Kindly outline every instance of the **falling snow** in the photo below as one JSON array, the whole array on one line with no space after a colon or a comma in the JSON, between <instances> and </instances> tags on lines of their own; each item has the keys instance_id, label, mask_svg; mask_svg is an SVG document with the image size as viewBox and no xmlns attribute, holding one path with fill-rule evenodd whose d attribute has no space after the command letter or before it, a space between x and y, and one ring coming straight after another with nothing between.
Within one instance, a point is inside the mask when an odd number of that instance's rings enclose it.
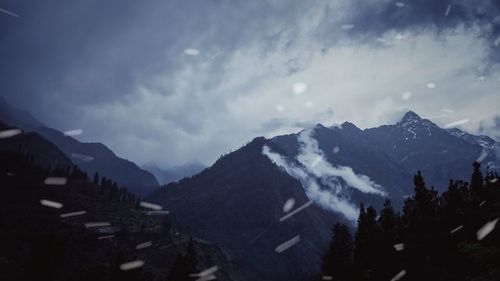
<instances>
[{"instance_id":1,"label":"falling snow","mask_svg":"<svg viewBox=\"0 0 500 281\"><path fill-rule=\"evenodd\" d=\"M400 251L404 250L404 244L402 243L398 243L400 244L396 244L395 243L394 248L396 251Z\"/></svg>"},{"instance_id":2,"label":"falling snow","mask_svg":"<svg viewBox=\"0 0 500 281\"><path fill-rule=\"evenodd\" d=\"M293 208L295 204L295 200L293 198L289 198L285 203L283 207L283 212L287 213L288 212Z\"/></svg>"},{"instance_id":3,"label":"falling snow","mask_svg":"<svg viewBox=\"0 0 500 281\"><path fill-rule=\"evenodd\" d=\"M200 54L200 51L198 49L190 48L186 48L188 49L184 49L184 54L191 56L196 56Z\"/></svg>"},{"instance_id":4,"label":"falling snow","mask_svg":"<svg viewBox=\"0 0 500 281\"><path fill-rule=\"evenodd\" d=\"M12 137L18 135L22 133L22 130L18 129L10 129L8 130L0 131L0 139L3 138L7 138Z\"/></svg>"},{"instance_id":5,"label":"falling snow","mask_svg":"<svg viewBox=\"0 0 500 281\"><path fill-rule=\"evenodd\" d=\"M297 208L291 212L281 218L280 217L280 222L282 222L299 212L313 204L313 202L312 201L308 201L308 202Z\"/></svg>"},{"instance_id":6,"label":"falling snow","mask_svg":"<svg viewBox=\"0 0 500 281\"><path fill-rule=\"evenodd\" d=\"M405 7L405 3L401 2L396 2L395 5L396 7L401 8Z\"/></svg>"},{"instance_id":7,"label":"falling snow","mask_svg":"<svg viewBox=\"0 0 500 281\"><path fill-rule=\"evenodd\" d=\"M466 119L462 119L454 122L448 123L444 125L444 128L450 128L465 124L469 122L471 120L467 118Z\"/></svg>"},{"instance_id":8,"label":"falling snow","mask_svg":"<svg viewBox=\"0 0 500 281\"><path fill-rule=\"evenodd\" d=\"M292 85L292 90L295 95L299 95L303 93L307 90L307 84L302 82L297 82Z\"/></svg>"},{"instance_id":9,"label":"falling snow","mask_svg":"<svg viewBox=\"0 0 500 281\"><path fill-rule=\"evenodd\" d=\"M198 281L207 280L212 280L216 279L214 273L218 271L218 266L215 266L208 268L198 273L190 274L191 277L200 277L196 280Z\"/></svg>"},{"instance_id":10,"label":"falling snow","mask_svg":"<svg viewBox=\"0 0 500 281\"><path fill-rule=\"evenodd\" d=\"M110 223L108 222L87 222L84 224L86 228L103 227L110 226Z\"/></svg>"},{"instance_id":11,"label":"falling snow","mask_svg":"<svg viewBox=\"0 0 500 281\"><path fill-rule=\"evenodd\" d=\"M20 16L14 13L4 9L0 9L0 12L2 12L9 15L16 17L18 17Z\"/></svg>"},{"instance_id":12,"label":"falling snow","mask_svg":"<svg viewBox=\"0 0 500 281\"><path fill-rule=\"evenodd\" d=\"M75 212L65 213L60 215L61 218L65 218L77 216L83 215L87 213L86 211L77 211Z\"/></svg>"},{"instance_id":13,"label":"falling snow","mask_svg":"<svg viewBox=\"0 0 500 281\"><path fill-rule=\"evenodd\" d=\"M136 246L136 249L142 249L152 246L152 241L146 241L148 242L141 243Z\"/></svg>"},{"instance_id":14,"label":"falling snow","mask_svg":"<svg viewBox=\"0 0 500 281\"><path fill-rule=\"evenodd\" d=\"M354 28L356 26L352 24L345 24L340 27L344 30L349 30Z\"/></svg>"},{"instance_id":15,"label":"falling snow","mask_svg":"<svg viewBox=\"0 0 500 281\"><path fill-rule=\"evenodd\" d=\"M461 225L457 227L450 231L451 235L452 234L462 229L463 227L463 225Z\"/></svg>"},{"instance_id":16,"label":"falling snow","mask_svg":"<svg viewBox=\"0 0 500 281\"><path fill-rule=\"evenodd\" d=\"M159 247L159 249L166 249L171 247L175 245L183 242L189 240L189 238L183 238L185 239L181 239L173 243ZM178 233L175 234L178 235Z\"/></svg>"},{"instance_id":17,"label":"falling snow","mask_svg":"<svg viewBox=\"0 0 500 281\"><path fill-rule=\"evenodd\" d=\"M58 202L53 201L44 199L40 200L41 205L48 207L55 208L57 208L58 209L63 207L63 204Z\"/></svg>"},{"instance_id":18,"label":"falling snow","mask_svg":"<svg viewBox=\"0 0 500 281\"><path fill-rule=\"evenodd\" d=\"M141 201L140 204L141 207L152 209L158 211L162 210L162 206L155 204L144 201Z\"/></svg>"},{"instance_id":19,"label":"falling snow","mask_svg":"<svg viewBox=\"0 0 500 281\"><path fill-rule=\"evenodd\" d=\"M401 271L391 279L391 281L395 281L399 280L406 275L406 272L407 271L403 270Z\"/></svg>"},{"instance_id":20,"label":"falling snow","mask_svg":"<svg viewBox=\"0 0 500 281\"><path fill-rule=\"evenodd\" d=\"M64 135L67 136L75 136L80 135L84 132L83 131L82 129L72 129L74 130L69 130L64 132Z\"/></svg>"},{"instance_id":21,"label":"falling snow","mask_svg":"<svg viewBox=\"0 0 500 281\"><path fill-rule=\"evenodd\" d=\"M164 210L157 210L153 211L147 211L147 215L167 215L171 212Z\"/></svg>"},{"instance_id":22,"label":"falling snow","mask_svg":"<svg viewBox=\"0 0 500 281\"><path fill-rule=\"evenodd\" d=\"M428 83L427 86L428 88L432 89L436 87L437 86L433 83Z\"/></svg>"},{"instance_id":23,"label":"falling snow","mask_svg":"<svg viewBox=\"0 0 500 281\"><path fill-rule=\"evenodd\" d=\"M408 91L407 91L402 94L402 98L403 100L407 100L411 98L412 93Z\"/></svg>"},{"instance_id":24,"label":"falling snow","mask_svg":"<svg viewBox=\"0 0 500 281\"><path fill-rule=\"evenodd\" d=\"M49 185L65 185L67 183L67 179L64 177L48 177L44 180L44 184Z\"/></svg>"},{"instance_id":25,"label":"falling snow","mask_svg":"<svg viewBox=\"0 0 500 281\"><path fill-rule=\"evenodd\" d=\"M448 5L445 12L445 17L446 17L450 14L452 6L450 5L452 4L448 4Z\"/></svg>"},{"instance_id":26,"label":"falling snow","mask_svg":"<svg viewBox=\"0 0 500 281\"><path fill-rule=\"evenodd\" d=\"M94 160L94 158L90 156L80 154L76 153L71 153L71 157L85 162L89 162Z\"/></svg>"},{"instance_id":27,"label":"falling snow","mask_svg":"<svg viewBox=\"0 0 500 281\"><path fill-rule=\"evenodd\" d=\"M486 237L489 233L493 231L499 218L496 219L488 222L486 224L477 231L477 239L480 240L481 240Z\"/></svg>"},{"instance_id":28,"label":"falling snow","mask_svg":"<svg viewBox=\"0 0 500 281\"><path fill-rule=\"evenodd\" d=\"M300 241L300 235L298 235L294 237L277 246L275 249L276 252L280 253L288 249L296 244Z\"/></svg>"},{"instance_id":29,"label":"falling snow","mask_svg":"<svg viewBox=\"0 0 500 281\"><path fill-rule=\"evenodd\" d=\"M121 264L120 267L121 270L125 271L141 267L145 264L144 263L142 260L135 260L137 261L133 261Z\"/></svg>"}]
</instances>

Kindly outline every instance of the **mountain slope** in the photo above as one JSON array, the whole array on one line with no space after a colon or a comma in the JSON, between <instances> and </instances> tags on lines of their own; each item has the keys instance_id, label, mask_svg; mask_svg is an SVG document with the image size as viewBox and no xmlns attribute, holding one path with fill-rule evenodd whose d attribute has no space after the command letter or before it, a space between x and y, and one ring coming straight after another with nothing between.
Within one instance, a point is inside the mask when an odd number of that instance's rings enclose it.
<instances>
[{"instance_id":1,"label":"mountain slope","mask_svg":"<svg viewBox=\"0 0 500 281\"><path fill-rule=\"evenodd\" d=\"M318 142L318 146L325 156L325 160L333 165L340 165L354 168L355 172L365 175L374 180L379 184L392 196L401 197L407 194L411 191L411 173L401 170L398 164L393 161L384 151L373 145L372 141L368 139L364 136L364 132L351 123L346 122L339 127L328 128L321 125L315 126L312 130L312 137ZM279 136L272 139L273 142L284 148L286 155L290 158L296 158L299 154L301 145L297 140L300 133L283 136Z\"/></svg>"},{"instance_id":2,"label":"mountain slope","mask_svg":"<svg viewBox=\"0 0 500 281\"><path fill-rule=\"evenodd\" d=\"M290 176L271 162L262 152L263 146L268 145L280 152L280 148L262 138L257 138L244 147L219 159L214 165L195 176L159 189L150 196L149 200L163 205L166 209L171 211L172 217L175 221L187 224L201 236L214 241L227 249L232 256L236 271L242 280L304 280L317 269L319 258L327 243L330 233L330 227L334 221L343 219L313 204L283 222L278 221L285 214L281 208L289 198L294 198L297 207L309 202L299 181ZM299 234L301 241L291 248L281 253L275 251L275 247Z\"/></svg>"},{"instance_id":3,"label":"mountain slope","mask_svg":"<svg viewBox=\"0 0 500 281\"><path fill-rule=\"evenodd\" d=\"M16 152L20 152L29 153L33 158L35 164L42 167L51 167L53 168L59 165L62 166L71 166L72 162L68 159L64 153L59 150L56 146L46 139L38 134L33 132L23 133L10 137L0 139L0 151L13 153ZM0 123L0 131L14 129L1 122Z\"/></svg>"},{"instance_id":4,"label":"mountain slope","mask_svg":"<svg viewBox=\"0 0 500 281\"><path fill-rule=\"evenodd\" d=\"M118 196L109 197L108 187L97 186L89 181L82 172L76 169L54 171L34 165L40 155L36 153L32 157L20 152L0 151L0 232L0 280L86 280L113 281L134 280L138 281L165 280L169 272L176 268L177 257L186 252L188 247L192 245L197 266L195 270L199 272L217 265L219 269L214 273L218 280L230 281L235 280L232 276L231 264L220 248L213 244L188 235L170 226L167 222L168 216L152 215L136 205L136 197L121 188ZM67 183L63 186L49 186L43 183L47 175L67 178ZM143 267L126 271L120 268L121 264L136 260L143 261ZM87 226L93 222L102 222L111 226ZM35 133L16 136L11 139L29 135L42 138ZM43 200L50 200L51 204L41 204ZM65 156L60 150L59 155ZM137 246L147 244L141 248Z\"/></svg>"},{"instance_id":5,"label":"mountain slope","mask_svg":"<svg viewBox=\"0 0 500 281\"><path fill-rule=\"evenodd\" d=\"M149 199L169 209L176 223L183 223L201 236L217 242L232 254L236 271L242 280L307 280L309 275L315 271L314 263L325 248L333 222L343 221L349 224L356 219L357 205L361 202L378 208L385 198L390 198L399 209L405 195L412 193L413 185L412 179L417 170L422 170L428 184L444 190L450 178L459 179L464 175L468 175L473 161L477 159L483 148L478 143L468 141L454 135L410 111L397 124L362 130L347 122L338 127L329 128L319 125L295 134L275 137L271 139L257 138L244 147L221 158L212 166L192 177L159 189ZM283 222L279 220L284 214L282 208L288 198L295 198L297 208L310 200L315 203ZM279 254L274 251L275 247L298 234L301 240L291 248Z\"/></svg>"},{"instance_id":6,"label":"mountain slope","mask_svg":"<svg viewBox=\"0 0 500 281\"><path fill-rule=\"evenodd\" d=\"M414 174L417 170L421 170L424 174L429 184L435 186L440 190L444 189L450 179L461 179L467 181L470 179L462 179L463 175L467 175L472 163L480 156L482 150L481 146L467 141L452 134L426 119L422 119L416 114L410 111L404 115L401 121L393 125L386 125L375 128L366 129L364 132L366 138L372 141L374 145L383 150L392 160L400 165L403 171Z\"/></svg>"},{"instance_id":7,"label":"mountain slope","mask_svg":"<svg viewBox=\"0 0 500 281\"><path fill-rule=\"evenodd\" d=\"M72 162L86 172L91 177L96 171L102 176L113 179L121 186L127 187L131 191L140 195L145 195L149 193L159 186L158 181L151 173L140 168L134 163L125 159L116 156L111 150L101 143L82 143L71 137L65 135L61 132L45 126L28 113L13 108L4 100L0 98L0 120L10 125L19 127L27 131L37 132L61 149Z\"/></svg>"}]
</instances>

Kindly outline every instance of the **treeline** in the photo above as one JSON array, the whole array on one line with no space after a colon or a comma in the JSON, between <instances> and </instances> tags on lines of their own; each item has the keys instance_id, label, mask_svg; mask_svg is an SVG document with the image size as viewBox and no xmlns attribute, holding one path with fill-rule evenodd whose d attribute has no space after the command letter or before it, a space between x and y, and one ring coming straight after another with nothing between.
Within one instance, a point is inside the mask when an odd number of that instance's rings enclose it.
<instances>
[{"instance_id":1,"label":"treeline","mask_svg":"<svg viewBox=\"0 0 500 281\"><path fill-rule=\"evenodd\" d=\"M107 199L108 201L118 203L125 206L132 207L136 209L140 209L140 204L141 198L130 192L125 187L121 187L114 181L105 177L101 178L97 172L93 175L93 181L90 181L89 176L75 165L63 165L65 164L49 165L46 167L42 167L36 164L35 158L34 154L24 147L19 146L16 151L9 152L5 151L1 152L0 159L2 164L0 166L0 172L9 173L14 170L21 173L26 172L33 173L35 170L39 177L30 175L29 180L31 181L36 178L62 177L66 179L67 183L76 186L84 186L87 188L98 188L101 197Z\"/></svg>"},{"instance_id":2,"label":"treeline","mask_svg":"<svg viewBox=\"0 0 500 281\"><path fill-rule=\"evenodd\" d=\"M44 167L36 165L36 155L25 149L21 148L15 151L0 151L0 230L0 247L3 251L0 255L0 280L122 280L135 280L146 281L162 278L152 274L151 269L157 265L126 271L120 269L121 264L141 258L135 250L135 245L148 239L159 241L166 244L171 243L173 238L168 235L168 224L161 218L147 215L139 205L140 198L120 187L109 179L94 177L100 181L96 185L88 176L77 167L60 164ZM102 221L112 224L104 233L101 229L86 228L84 222ZM40 205L40 199L48 199L64 205L59 209ZM66 182L63 186L45 184L48 178L64 178ZM62 218L60 214L83 210L87 212L80 216ZM165 260L169 261L174 258L166 256ZM166 275L167 269L159 274ZM165 256L169 253L157 253Z\"/></svg>"},{"instance_id":3,"label":"treeline","mask_svg":"<svg viewBox=\"0 0 500 281\"><path fill-rule=\"evenodd\" d=\"M500 215L500 183L497 173L486 171L485 176L481 172L480 165L476 161L470 183L461 181L450 181L447 192L440 194L432 187L428 188L421 173L414 176L414 195L405 199L402 214L394 210L388 199L379 213L372 207L366 208L361 204L357 228L353 238L348 226L337 223L333 228L333 234L329 248L322 258L321 273L314 280L421 280L466 280L477 281L500 280L500 231L494 227Z\"/></svg>"}]
</instances>

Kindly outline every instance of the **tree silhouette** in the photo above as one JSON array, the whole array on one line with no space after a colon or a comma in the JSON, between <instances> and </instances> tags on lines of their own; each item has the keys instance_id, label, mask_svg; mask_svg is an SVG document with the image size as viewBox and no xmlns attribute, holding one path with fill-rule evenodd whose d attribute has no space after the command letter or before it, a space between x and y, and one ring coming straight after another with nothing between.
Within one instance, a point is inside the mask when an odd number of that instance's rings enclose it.
<instances>
[{"instance_id":1,"label":"tree silhouette","mask_svg":"<svg viewBox=\"0 0 500 281\"><path fill-rule=\"evenodd\" d=\"M93 181L94 185L98 186L99 184L99 174L97 171L94 175Z\"/></svg>"},{"instance_id":2,"label":"tree silhouette","mask_svg":"<svg viewBox=\"0 0 500 281\"><path fill-rule=\"evenodd\" d=\"M186 248L185 254L179 253L176 258L167 276L167 281L191 281L196 279L198 277L191 275L197 273L197 264L196 253L194 247L193 239L190 238Z\"/></svg>"},{"instance_id":3,"label":"tree silhouette","mask_svg":"<svg viewBox=\"0 0 500 281\"><path fill-rule=\"evenodd\" d=\"M331 276L333 280L340 281L349 280L351 275L352 267L353 238L347 226L340 223L334 225L332 233L333 233L329 248L325 255L323 256L321 269L323 276Z\"/></svg>"},{"instance_id":4,"label":"tree silhouette","mask_svg":"<svg viewBox=\"0 0 500 281\"><path fill-rule=\"evenodd\" d=\"M488 172L485 178L481 173L480 164L475 162L470 185L466 182L450 180L448 190L440 195L432 188L428 189L420 170L414 177L414 195L405 199L401 217L387 200L380 212L380 217L376 219L377 213L372 207L366 208L361 203L357 230L355 235L352 268L351 273L340 278L334 274L342 271L331 265L335 253L332 249L335 238L323 258L321 270L323 274L332 276L333 280L390 280L404 269L404 280L475 280L500 280L500 231L496 227L484 238L478 236L478 231L486 224L496 221L500 216L500 180L494 172ZM337 267L344 263L344 261L339 261ZM337 250L337 255L342 251Z\"/></svg>"}]
</instances>

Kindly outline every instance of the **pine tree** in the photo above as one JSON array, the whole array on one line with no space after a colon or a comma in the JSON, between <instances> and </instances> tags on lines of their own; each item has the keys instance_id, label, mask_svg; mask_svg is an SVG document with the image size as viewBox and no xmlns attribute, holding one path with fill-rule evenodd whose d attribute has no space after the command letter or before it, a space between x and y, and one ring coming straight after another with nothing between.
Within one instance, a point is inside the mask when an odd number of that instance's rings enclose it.
<instances>
[{"instance_id":1,"label":"pine tree","mask_svg":"<svg viewBox=\"0 0 500 281\"><path fill-rule=\"evenodd\" d=\"M325 255L323 257L321 269L322 273L322 276L331 276L334 280L339 281L350 280L352 272L353 238L347 226L343 224L336 223L333 228L333 233L329 248Z\"/></svg>"},{"instance_id":2,"label":"pine tree","mask_svg":"<svg viewBox=\"0 0 500 281\"><path fill-rule=\"evenodd\" d=\"M399 215L395 212L389 199L384 202L383 208L380 212L380 216L378 220L379 232L378 243L374 246L378 247L377 251L380 256L385 258L381 259L376 259L374 262L375 266L374 271L374 280L389 280L400 270L400 266L398 253L395 248L395 244L401 244L400 238L398 234L399 226ZM403 243L402 247L404 247Z\"/></svg>"},{"instance_id":3,"label":"pine tree","mask_svg":"<svg viewBox=\"0 0 500 281\"><path fill-rule=\"evenodd\" d=\"M185 254L178 254L170 270L167 275L167 281L189 281L196 280L198 277L191 275L197 273L197 263L196 252L194 248L194 243L191 237L186 248Z\"/></svg>"},{"instance_id":4,"label":"pine tree","mask_svg":"<svg viewBox=\"0 0 500 281\"><path fill-rule=\"evenodd\" d=\"M355 280L369 280L372 278L374 263L377 259L378 256L376 243L379 236L379 229L376 221L377 213L373 207L368 207L365 211L363 204L360 205L360 213L358 221L358 228L355 237L354 260L353 266L355 274L354 273Z\"/></svg>"},{"instance_id":5,"label":"pine tree","mask_svg":"<svg viewBox=\"0 0 500 281\"><path fill-rule=\"evenodd\" d=\"M98 186L99 184L99 176L98 172L95 172L93 180L94 185Z\"/></svg>"},{"instance_id":6,"label":"pine tree","mask_svg":"<svg viewBox=\"0 0 500 281\"><path fill-rule=\"evenodd\" d=\"M167 275L167 281L189 281L196 280L189 275L193 273L192 268L184 255L180 254L178 254L174 261L174 262Z\"/></svg>"},{"instance_id":7,"label":"pine tree","mask_svg":"<svg viewBox=\"0 0 500 281\"><path fill-rule=\"evenodd\" d=\"M470 186L472 194L478 196L483 186L483 182L484 180L480 170L480 163L476 161L476 162L473 163L473 167L474 167L472 176L471 177L471 182Z\"/></svg>"}]
</instances>

